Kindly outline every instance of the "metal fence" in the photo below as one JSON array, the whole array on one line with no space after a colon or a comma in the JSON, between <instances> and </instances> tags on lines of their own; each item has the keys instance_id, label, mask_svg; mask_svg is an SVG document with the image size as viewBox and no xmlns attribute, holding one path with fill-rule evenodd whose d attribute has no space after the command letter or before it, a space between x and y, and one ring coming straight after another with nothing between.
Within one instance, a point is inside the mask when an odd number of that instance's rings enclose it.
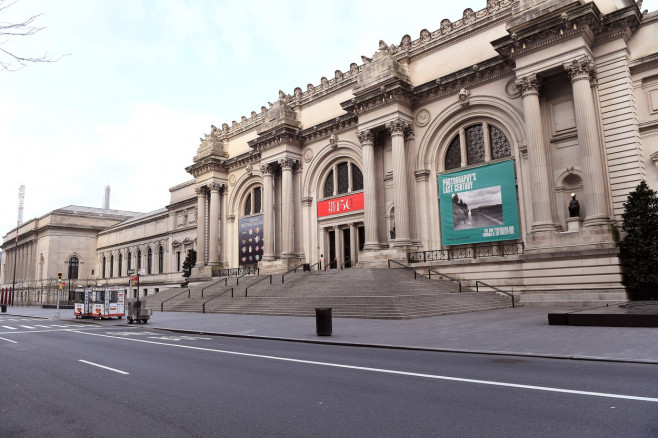
<instances>
[{"instance_id":1,"label":"metal fence","mask_svg":"<svg viewBox=\"0 0 658 438\"><path fill-rule=\"evenodd\" d=\"M418 252L412 252L408 254L408 263L414 263L441 261L447 261L461 259L472 259L488 257L502 257L510 255L515 255L524 254L524 242L518 243L502 243L496 244L476 245L465 247L453 247L444 249Z\"/></svg>"},{"instance_id":2,"label":"metal fence","mask_svg":"<svg viewBox=\"0 0 658 438\"><path fill-rule=\"evenodd\" d=\"M257 276L259 273L259 268L255 266L251 267L240 268L224 269L212 269L212 277L226 277L246 275L256 274Z\"/></svg>"}]
</instances>

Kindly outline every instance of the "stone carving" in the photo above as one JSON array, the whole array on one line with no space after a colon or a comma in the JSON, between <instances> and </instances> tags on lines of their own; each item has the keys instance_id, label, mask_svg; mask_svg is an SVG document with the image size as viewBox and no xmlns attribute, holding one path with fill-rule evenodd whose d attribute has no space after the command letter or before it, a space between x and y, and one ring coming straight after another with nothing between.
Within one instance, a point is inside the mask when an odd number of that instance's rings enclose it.
<instances>
[{"instance_id":1,"label":"stone carving","mask_svg":"<svg viewBox=\"0 0 658 438\"><path fill-rule=\"evenodd\" d=\"M572 198L568 206L570 217L579 217L580 215L580 204L576 197L575 193L571 193Z\"/></svg>"},{"instance_id":2,"label":"stone carving","mask_svg":"<svg viewBox=\"0 0 658 438\"><path fill-rule=\"evenodd\" d=\"M236 182L236 177L235 175L231 175L229 178L229 184L230 186L234 186Z\"/></svg>"},{"instance_id":3,"label":"stone carving","mask_svg":"<svg viewBox=\"0 0 658 438\"><path fill-rule=\"evenodd\" d=\"M468 8L464 10L463 15L463 19L462 17L463 22L469 24L475 21L475 15L474 11L470 8Z\"/></svg>"},{"instance_id":4,"label":"stone carving","mask_svg":"<svg viewBox=\"0 0 658 438\"><path fill-rule=\"evenodd\" d=\"M498 0L487 0L487 4L486 8L487 10L490 14L495 12L500 8Z\"/></svg>"},{"instance_id":5,"label":"stone carving","mask_svg":"<svg viewBox=\"0 0 658 438\"><path fill-rule=\"evenodd\" d=\"M452 29L452 24L450 20L448 19L443 19L440 24L440 29L442 34L445 34L451 31Z\"/></svg>"},{"instance_id":6,"label":"stone carving","mask_svg":"<svg viewBox=\"0 0 658 438\"><path fill-rule=\"evenodd\" d=\"M208 185L209 190L212 192L222 192L224 185L219 183L213 182Z\"/></svg>"},{"instance_id":7,"label":"stone carving","mask_svg":"<svg viewBox=\"0 0 658 438\"><path fill-rule=\"evenodd\" d=\"M414 120L416 125L420 127L424 127L425 126L429 123L430 119L430 112L426 109L422 109L417 112L417 113Z\"/></svg>"},{"instance_id":8,"label":"stone carving","mask_svg":"<svg viewBox=\"0 0 658 438\"><path fill-rule=\"evenodd\" d=\"M383 40L379 40L379 51L388 54L389 52L389 47Z\"/></svg>"},{"instance_id":9,"label":"stone carving","mask_svg":"<svg viewBox=\"0 0 658 438\"><path fill-rule=\"evenodd\" d=\"M428 42L431 38L431 33L426 29L422 29L420 33L420 40L423 44L424 43Z\"/></svg>"},{"instance_id":10,"label":"stone carving","mask_svg":"<svg viewBox=\"0 0 658 438\"><path fill-rule=\"evenodd\" d=\"M273 175L274 172L273 168L274 167L269 164L262 164L260 167L261 174L266 175Z\"/></svg>"},{"instance_id":11,"label":"stone carving","mask_svg":"<svg viewBox=\"0 0 658 438\"><path fill-rule=\"evenodd\" d=\"M365 143L373 144L374 140L374 135L372 131L370 130L364 130L360 131L357 131L357 137L362 146Z\"/></svg>"},{"instance_id":12,"label":"stone carving","mask_svg":"<svg viewBox=\"0 0 658 438\"><path fill-rule=\"evenodd\" d=\"M253 168L251 164L248 164L245 168L245 172L249 175L251 175L253 170Z\"/></svg>"},{"instance_id":13,"label":"stone carving","mask_svg":"<svg viewBox=\"0 0 658 438\"><path fill-rule=\"evenodd\" d=\"M205 186L195 187L195 194L196 192L197 196L201 196L205 195L206 191L207 190Z\"/></svg>"},{"instance_id":14,"label":"stone carving","mask_svg":"<svg viewBox=\"0 0 658 438\"><path fill-rule=\"evenodd\" d=\"M291 158L287 157L280 160L279 159L279 163L283 171L284 170L293 170L294 166L295 166L296 160L295 160Z\"/></svg>"},{"instance_id":15,"label":"stone carving","mask_svg":"<svg viewBox=\"0 0 658 438\"><path fill-rule=\"evenodd\" d=\"M397 119L392 121L385 124L386 129L393 135L404 135L404 133L410 129L410 124L402 119Z\"/></svg>"},{"instance_id":16,"label":"stone carving","mask_svg":"<svg viewBox=\"0 0 658 438\"><path fill-rule=\"evenodd\" d=\"M411 47L411 42L412 44L411 38L408 34L403 36L400 45L400 47L405 50L409 50Z\"/></svg>"},{"instance_id":17,"label":"stone carving","mask_svg":"<svg viewBox=\"0 0 658 438\"><path fill-rule=\"evenodd\" d=\"M365 64L371 63L372 59L362 55L361 58L362 62Z\"/></svg>"},{"instance_id":18,"label":"stone carving","mask_svg":"<svg viewBox=\"0 0 658 438\"><path fill-rule=\"evenodd\" d=\"M337 148L338 144L337 146L338 137L336 134L332 134L329 139L329 146L332 148Z\"/></svg>"},{"instance_id":19,"label":"stone carving","mask_svg":"<svg viewBox=\"0 0 658 438\"><path fill-rule=\"evenodd\" d=\"M564 69L568 72L570 76L572 81L580 79L592 79L596 72L595 64L588 56L579 60L574 60L570 63L564 64Z\"/></svg>"},{"instance_id":20,"label":"stone carving","mask_svg":"<svg viewBox=\"0 0 658 438\"><path fill-rule=\"evenodd\" d=\"M294 90L294 96L296 100L298 100L302 98L302 91L300 87L296 87Z\"/></svg>"},{"instance_id":21,"label":"stone carving","mask_svg":"<svg viewBox=\"0 0 658 438\"><path fill-rule=\"evenodd\" d=\"M469 105L470 95L470 91L464 88L461 88L458 94L458 97L461 105L465 107Z\"/></svg>"},{"instance_id":22,"label":"stone carving","mask_svg":"<svg viewBox=\"0 0 658 438\"><path fill-rule=\"evenodd\" d=\"M515 82L516 87L521 90L523 95L533 93L538 93L539 89L539 82L536 75L530 75L518 79Z\"/></svg>"},{"instance_id":23,"label":"stone carving","mask_svg":"<svg viewBox=\"0 0 658 438\"><path fill-rule=\"evenodd\" d=\"M312 160L314 155L312 150L309 148L308 148L304 151L303 155L304 161L308 163L309 162Z\"/></svg>"},{"instance_id":24,"label":"stone carving","mask_svg":"<svg viewBox=\"0 0 658 438\"><path fill-rule=\"evenodd\" d=\"M357 74L359 69L358 64L354 63L351 63L350 66L350 72L352 75L356 75Z\"/></svg>"}]
</instances>

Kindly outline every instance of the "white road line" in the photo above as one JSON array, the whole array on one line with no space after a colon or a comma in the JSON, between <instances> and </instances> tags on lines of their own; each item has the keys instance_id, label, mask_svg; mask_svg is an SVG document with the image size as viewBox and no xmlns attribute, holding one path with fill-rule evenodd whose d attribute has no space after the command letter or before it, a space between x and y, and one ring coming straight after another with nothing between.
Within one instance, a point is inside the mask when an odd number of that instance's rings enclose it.
<instances>
[{"instance_id":1,"label":"white road line","mask_svg":"<svg viewBox=\"0 0 658 438\"><path fill-rule=\"evenodd\" d=\"M21 325L19 326L27 329L33 329L36 327L24 325Z\"/></svg>"},{"instance_id":2,"label":"white road line","mask_svg":"<svg viewBox=\"0 0 658 438\"><path fill-rule=\"evenodd\" d=\"M4 328L11 330L17 330L17 328L9 326L1 326Z\"/></svg>"},{"instance_id":3,"label":"white road line","mask_svg":"<svg viewBox=\"0 0 658 438\"><path fill-rule=\"evenodd\" d=\"M2 340L12 343L17 343L17 342L12 340L0 337L0 340Z\"/></svg>"},{"instance_id":4,"label":"white road line","mask_svg":"<svg viewBox=\"0 0 658 438\"><path fill-rule=\"evenodd\" d=\"M430 379L506 387L522 389L590 396L658 403L658 398L635 396L628 395L577 390L502 382L446 376L367 367L356 366L334 363L313 361L290 358L222 350L152 341L141 339L127 338L93 333L89 333L78 331L71 331L73 332L87 335L118 339L129 341L153 344L202 351L246 357L250 357L304 364L373 372L405 376L426 378Z\"/></svg>"},{"instance_id":5,"label":"white road line","mask_svg":"<svg viewBox=\"0 0 658 438\"><path fill-rule=\"evenodd\" d=\"M85 363L90 365L109 370L120 374L127 375L130 373L123 371L105 366L91 362L83 360L79 360L79 362Z\"/></svg>"}]
</instances>

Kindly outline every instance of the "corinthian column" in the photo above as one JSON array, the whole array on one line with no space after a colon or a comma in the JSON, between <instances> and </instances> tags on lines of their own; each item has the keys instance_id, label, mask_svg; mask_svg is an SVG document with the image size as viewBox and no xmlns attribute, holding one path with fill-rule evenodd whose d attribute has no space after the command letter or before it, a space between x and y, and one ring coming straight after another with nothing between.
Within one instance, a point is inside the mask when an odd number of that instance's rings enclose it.
<instances>
[{"instance_id":1,"label":"corinthian column","mask_svg":"<svg viewBox=\"0 0 658 438\"><path fill-rule=\"evenodd\" d=\"M394 246L398 247L402 247L411 245L410 230L408 192L408 183L406 163L406 157L404 145L404 133L411 128L410 124L400 119L385 124L392 137L392 155L394 168L393 170L396 229Z\"/></svg>"},{"instance_id":2,"label":"corinthian column","mask_svg":"<svg viewBox=\"0 0 658 438\"><path fill-rule=\"evenodd\" d=\"M206 194L207 190L205 186L201 187L197 187L195 191L197 195L197 215L196 219L197 223L197 252L196 267L203 267L205 264L205 253L206 231L205 223L206 213Z\"/></svg>"},{"instance_id":3,"label":"corinthian column","mask_svg":"<svg viewBox=\"0 0 658 438\"><path fill-rule=\"evenodd\" d=\"M282 171L282 202L281 219L284 226L281 227L282 237L282 257L292 257L294 254L294 228L293 195L292 173L295 162L292 158L285 158L279 161Z\"/></svg>"},{"instance_id":4,"label":"corinthian column","mask_svg":"<svg viewBox=\"0 0 658 438\"><path fill-rule=\"evenodd\" d=\"M259 167L263 176L263 261L271 261L275 259L274 252L274 230L273 191L273 170L271 165L267 164L264 164Z\"/></svg>"},{"instance_id":5,"label":"corinthian column","mask_svg":"<svg viewBox=\"0 0 658 438\"><path fill-rule=\"evenodd\" d=\"M592 59L586 58L563 65L571 77L578 138L581 150L581 159L584 181L584 206L587 213L583 223L584 227L609 223L609 213L606 197L605 176L597 119L594 110L594 98L590 84L590 78L595 72L595 67Z\"/></svg>"},{"instance_id":6,"label":"corinthian column","mask_svg":"<svg viewBox=\"0 0 658 438\"><path fill-rule=\"evenodd\" d=\"M378 240L377 232L378 228L378 211L375 172L374 147L374 136L371 130L366 130L356 132L362 147L362 157L364 169L363 175L364 177L364 209L365 237L364 250L379 250L380 246Z\"/></svg>"},{"instance_id":7,"label":"corinthian column","mask_svg":"<svg viewBox=\"0 0 658 438\"><path fill-rule=\"evenodd\" d=\"M210 197L209 228L209 249L208 264L215 266L219 265L219 226L220 204L220 192L222 189L222 185L218 183L209 183Z\"/></svg>"},{"instance_id":8,"label":"corinthian column","mask_svg":"<svg viewBox=\"0 0 658 438\"><path fill-rule=\"evenodd\" d=\"M539 101L539 86L535 74L518 79L515 84L522 90L523 103L530 169L532 208L533 221L530 232L549 231L555 231L555 225L552 218L549 193L550 193L549 176L547 160Z\"/></svg>"}]
</instances>

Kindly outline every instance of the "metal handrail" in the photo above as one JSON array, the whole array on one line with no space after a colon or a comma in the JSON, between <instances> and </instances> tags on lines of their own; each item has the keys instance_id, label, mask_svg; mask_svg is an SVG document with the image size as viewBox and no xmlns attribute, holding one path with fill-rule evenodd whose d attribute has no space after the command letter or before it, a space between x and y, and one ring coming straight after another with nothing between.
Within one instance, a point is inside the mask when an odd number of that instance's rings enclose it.
<instances>
[{"instance_id":1,"label":"metal handrail","mask_svg":"<svg viewBox=\"0 0 658 438\"><path fill-rule=\"evenodd\" d=\"M402 263L398 262L394 260L389 259L388 262L388 268L391 269L391 262L392 262L403 267L404 268L413 272L414 274L414 279L417 279L417 272L413 269L407 266Z\"/></svg>"},{"instance_id":2,"label":"metal handrail","mask_svg":"<svg viewBox=\"0 0 658 438\"><path fill-rule=\"evenodd\" d=\"M164 303L168 301L181 295L186 292L190 293L190 289L186 290L188 291L183 291L169 298L162 301L161 304L161 311L164 312Z\"/></svg>"},{"instance_id":3,"label":"metal handrail","mask_svg":"<svg viewBox=\"0 0 658 438\"><path fill-rule=\"evenodd\" d=\"M204 293L205 289L209 288L209 287L213 286L223 280L221 279L201 289L201 295L202 299L204 297ZM226 286L227 286L227 282L228 278L227 276L225 279L224 277L225 285Z\"/></svg>"},{"instance_id":4,"label":"metal handrail","mask_svg":"<svg viewBox=\"0 0 658 438\"><path fill-rule=\"evenodd\" d=\"M293 268L292 268L288 271L283 274L282 275L282 284L284 284L284 279L285 275L286 275L294 271L296 273L298 268L299 268L303 267L304 263L303 263L299 265Z\"/></svg>"},{"instance_id":5,"label":"metal handrail","mask_svg":"<svg viewBox=\"0 0 658 438\"><path fill-rule=\"evenodd\" d=\"M272 274L265 276L261 279L249 285L245 288L245 297L249 296L247 294L247 292L248 288L254 286L259 283L265 280L269 277L270 283L271 285L272 283Z\"/></svg>"},{"instance_id":6,"label":"metal handrail","mask_svg":"<svg viewBox=\"0 0 658 438\"><path fill-rule=\"evenodd\" d=\"M324 271L328 270L327 269L327 268L331 269L331 267L335 265L337 269L338 267L338 262L336 258L335 259L327 264L325 264Z\"/></svg>"},{"instance_id":7,"label":"metal handrail","mask_svg":"<svg viewBox=\"0 0 658 438\"><path fill-rule=\"evenodd\" d=\"M350 266L346 268L351 268L351 259L348 257L343 264L340 265L340 268L342 271L344 266L345 268L348 263L350 264Z\"/></svg>"},{"instance_id":8,"label":"metal handrail","mask_svg":"<svg viewBox=\"0 0 658 438\"><path fill-rule=\"evenodd\" d=\"M514 298L513 294L490 285L482 281L478 280L476 280L476 292L480 293L479 292L478 284L480 283L486 286L495 290L500 293L507 295L511 298L512 302L512 306L514 309L515 305Z\"/></svg>"},{"instance_id":9,"label":"metal handrail","mask_svg":"<svg viewBox=\"0 0 658 438\"><path fill-rule=\"evenodd\" d=\"M433 278L431 277L432 273L433 273L440 276L440 277L444 277L451 281L458 283L459 289L459 293L463 292L462 291L462 284L461 280L458 279L450 276L446 274L433 270L429 269L431 270L428 270L428 275L429 279Z\"/></svg>"},{"instance_id":10,"label":"metal handrail","mask_svg":"<svg viewBox=\"0 0 658 438\"><path fill-rule=\"evenodd\" d=\"M312 270L313 267L318 266L318 269L316 270L320 270L322 269L321 264L321 262L319 262L313 265L310 265L309 268L310 269Z\"/></svg>"},{"instance_id":11,"label":"metal handrail","mask_svg":"<svg viewBox=\"0 0 658 438\"><path fill-rule=\"evenodd\" d=\"M231 292L231 297L233 297L233 292L234 288L232 286L230 289L226 289L226 290L222 292L217 295L210 298L202 303L202 313L206 313L206 304L211 301L225 294L230 290Z\"/></svg>"}]
</instances>

